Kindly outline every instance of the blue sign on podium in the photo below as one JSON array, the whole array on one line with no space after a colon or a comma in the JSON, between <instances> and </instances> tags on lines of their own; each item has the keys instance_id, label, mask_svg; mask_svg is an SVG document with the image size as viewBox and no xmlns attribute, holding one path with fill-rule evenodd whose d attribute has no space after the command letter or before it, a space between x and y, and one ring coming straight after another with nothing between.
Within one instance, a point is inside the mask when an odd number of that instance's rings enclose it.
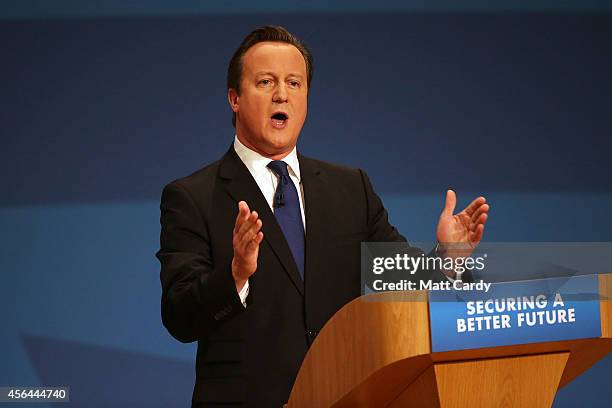
<instances>
[{"instance_id":1,"label":"blue sign on podium","mask_svg":"<svg viewBox=\"0 0 612 408\"><path fill-rule=\"evenodd\" d=\"M432 352L490 347L541 342L600 337L601 333L598 276L594 275L500 283L492 284L488 292L482 291L441 290L429 292Z\"/></svg>"}]
</instances>

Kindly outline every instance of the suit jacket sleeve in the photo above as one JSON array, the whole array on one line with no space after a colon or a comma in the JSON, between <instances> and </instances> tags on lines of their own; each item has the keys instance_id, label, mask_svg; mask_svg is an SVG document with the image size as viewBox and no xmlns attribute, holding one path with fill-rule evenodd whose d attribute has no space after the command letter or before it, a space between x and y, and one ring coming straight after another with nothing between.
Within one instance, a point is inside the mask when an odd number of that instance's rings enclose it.
<instances>
[{"instance_id":1,"label":"suit jacket sleeve","mask_svg":"<svg viewBox=\"0 0 612 408\"><path fill-rule=\"evenodd\" d=\"M162 265L160 275L162 286L161 315L163 323L173 337L182 342L191 342L197 340L243 309L231 273L231 265L214 265L211 250L211 241L207 229L206 220L187 189L178 180L167 185L163 190L160 208L161 212L161 224L160 249L156 255Z\"/></svg>"},{"instance_id":2,"label":"suit jacket sleeve","mask_svg":"<svg viewBox=\"0 0 612 408\"><path fill-rule=\"evenodd\" d=\"M367 210L367 218L369 235L368 242L407 242L406 238L400 234L396 228L389 223L388 218L388 214L379 196L374 191L371 183L365 171L359 170L364 186L366 198Z\"/></svg>"}]
</instances>

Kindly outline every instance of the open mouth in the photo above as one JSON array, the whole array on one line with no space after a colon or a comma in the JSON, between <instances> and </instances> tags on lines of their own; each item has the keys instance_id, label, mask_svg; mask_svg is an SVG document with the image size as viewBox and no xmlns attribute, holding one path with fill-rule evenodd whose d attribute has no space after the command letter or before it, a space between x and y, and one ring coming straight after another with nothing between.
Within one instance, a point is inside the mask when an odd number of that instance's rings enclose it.
<instances>
[{"instance_id":1,"label":"open mouth","mask_svg":"<svg viewBox=\"0 0 612 408\"><path fill-rule=\"evenodd\" d=\"M271 117L271 122L273 126L273 127L281 129L285 127L288 119L288 115L286 113L282 112L275 112Z\"/></svg>"}]
</instances>

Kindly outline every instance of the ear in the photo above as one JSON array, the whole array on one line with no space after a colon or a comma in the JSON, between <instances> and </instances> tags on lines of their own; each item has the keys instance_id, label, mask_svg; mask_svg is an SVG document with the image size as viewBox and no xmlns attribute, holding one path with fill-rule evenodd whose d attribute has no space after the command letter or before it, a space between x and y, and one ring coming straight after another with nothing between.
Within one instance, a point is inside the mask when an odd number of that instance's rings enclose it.
<instances>
[{"instance_id":1,"label":"ear","mask_svg":"<svg viewBox=\"0 0 612 408\"><path fill-rule=\"evenodd\" d=\"M228 101L233 112L237 113L239 109L239 96L236 90L232 88L231 88L229 89L228 90Z\"/></svg>"}]
</instances>

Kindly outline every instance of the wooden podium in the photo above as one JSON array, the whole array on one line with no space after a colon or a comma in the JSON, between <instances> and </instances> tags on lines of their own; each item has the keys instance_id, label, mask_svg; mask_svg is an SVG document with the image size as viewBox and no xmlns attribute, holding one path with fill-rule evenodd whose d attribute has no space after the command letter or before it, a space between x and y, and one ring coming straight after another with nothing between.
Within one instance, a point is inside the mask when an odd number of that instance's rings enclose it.
<instances>
[{"instance_id":1,"label":"wooden podium","mask_svg":"<svg viewBox=\"0 0 612 408\"><path fill-rule=\"evenodd\" d=\"M352 301L335 314L320 332L306 356L297 377L288 402L287 408L357 407L550 407L558 390L612 351L612 275L599 275L601 337L593 338L432 353L430 336L429 311L426 292L403 292L368 295ZM406 296L413 297L408 302Z\"/></svg>"}]
</instances>

